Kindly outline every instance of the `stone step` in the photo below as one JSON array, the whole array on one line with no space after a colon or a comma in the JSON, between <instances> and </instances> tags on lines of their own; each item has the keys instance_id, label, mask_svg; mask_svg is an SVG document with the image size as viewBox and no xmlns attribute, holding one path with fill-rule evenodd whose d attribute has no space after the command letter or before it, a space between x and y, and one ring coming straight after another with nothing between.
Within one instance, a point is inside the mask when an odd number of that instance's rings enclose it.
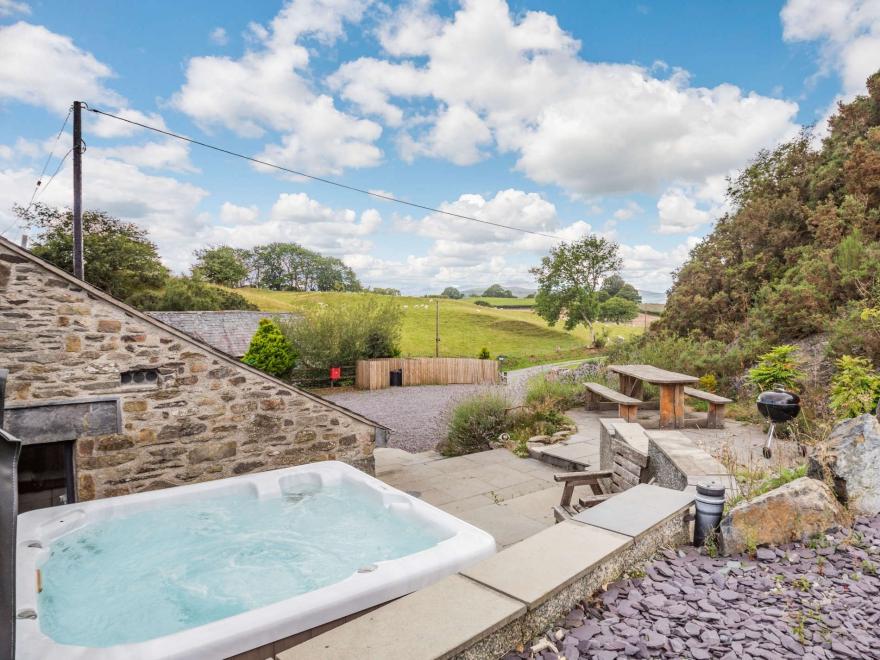
<instances>
[{"instance_id":1,"label":"stone step","mask_svg":"<svg viewBox=\"0 0 880 660\"><path fill-rule=\"evenodd\" d=\"M566 445L558 444L556 445L539 446L533 445L528 448L529 456L534 459L557 468L563 471L582 471L593 468L598 469L593 463L582 458L574 456L566 456L567 451L559 451L559 448L569 447L572 445Z\"/></svg>"}]
</instances>

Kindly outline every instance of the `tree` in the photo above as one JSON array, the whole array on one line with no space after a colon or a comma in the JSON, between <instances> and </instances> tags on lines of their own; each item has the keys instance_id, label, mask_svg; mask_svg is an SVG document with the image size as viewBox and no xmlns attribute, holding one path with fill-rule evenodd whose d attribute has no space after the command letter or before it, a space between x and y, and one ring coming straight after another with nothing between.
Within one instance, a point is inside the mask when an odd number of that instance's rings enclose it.
<instances>
[{"instance_id":1,"label":"tree","mask_svg":"<svg viewBox=\"0 0 880 660\"><path fill-rule=\"evenodd\" d=\"M637 303L641 303L641 297L637 290L632 285L628 283L618 274L614 273L605 278L601 287L600 292L605 294L604 301L615 296L627 299Z\"/></svg>"},{"instance_id":2,"label":"tree","mask_svg":"<svg viewBox=\"0 0 880 660\"><path fill-rule=\"evenodd\" d=\"M296 353L293 347L287 339L276 322L268 318L264 318L260 320L258 328L242 361L271 375L281 378L286 377L294 366L296 359Z\"/></svg>"},{"instance_id":3,"label":"tree","mask_svg":"<svg viewBox=\"0 0 880 660\"><path fill-rule=\"evenodd\" d=\"M272 290L307 291L361 291L362 287L353 270L337 258L323 256L295 243L272 243L255 247L244 261L250 269L249 281L256 286Z\"/></svg>"},{"instance_id":4,"label":"tree","mask_svg":"<svg viewBox=\"0 0 880 660\"><path fill-rule=\"evenodd\" d=\"M496 283L492 285L485 290L482 295L485 297L509 298L513 298L515 297L511 291L502 287L501 285Z\"/></svg>"},{"instance_id":5,"label":"tree","mask_svg":"<svg viewBox=\"0 0 880 660\"><path fill-rule=\"evenodd\" d=\"M394 288L378 287L374 287L369 290L373 293L380 295L397 296L401 296L401 290Z\"/></svg>"},{"instance_id":6,"label":"tree","mask_svg":"<svg viewBox=\"0 0 880 660\"><path fill-rule=\"evenodd\" d=\"M228 291L207 283L195 274L193 277L171 277L167 279L163 288L158 290L144 290L133 295L128 302L139 309L151 311L207 311L230 310L257 310L258 308L236 292Z\"/></svg>"},{"instance_id":7,"label":"tree","mask_svg":"<svg viewBox=\"0 0 880 660\"><path fill-rule=\"evenodd\" d=\"M542 259L541 265L530 270L537 280L539 287L535 300L535 312L553 326L564 316L564 328L570 330L582 324L589 330L591 343L594 339L593 323L598 316L598 304L596 294L600 281L608 275L618 270L622 264L617 243L596 235L591 235L571 243L562 243L551 250L550 254Z\"/></svg>"},{"instance_id":8,"label":"tree","mask_svg":"<svg viewBox=\"0 0 880 660\"><path fill-rule=\"evenodd\" d=\"M460 299L465 296L456 288L451 286L445 288L441 294L441 296L446 298L453 299Z\"/></svg>"},{"instance_id":9,"label":"tree","mask_svg":"<svg viewBox=\"0 0 880 660\"><path fill-rule=\"evenodd\" d=\"M617 323L628 322L636 318L639 312L638 304L625 298L618 296L613 296L599 305L599 318L604 321L608 321Z\"/></svg>"},{"instance_id":10,"label":"tree","mask_svg":"<svg viewBox=\"0 0 880 660\"><path fill-rule=\"evenodd\" d=\"M162 287L169 275L169 271L161 262L155 245L147 237L147 232L133 223L125 222L100 210L88 210L83 213L83 240L84 274L86 282L125 302L137 293ZM14 206L14 213L27 223L28 227L37 230L38 235L31 248L33 253L69 273L73 272L72 212L67 209L54 208L39 202L29 209Z\"/></svg>"},{"instance_id":11,"label":"tree","mask_svg":"<svg viewBox=\"0 0 880 660\"><path fill-rule=\"evenodd\" d=\"M228 246L218 246L196 250L194 254L198 260L192 271L198 274L206 280L211 283L229 287L236 287L240 286L248 274L248 268L242 259L241 251Z\"/></svg>"}]
</instances>

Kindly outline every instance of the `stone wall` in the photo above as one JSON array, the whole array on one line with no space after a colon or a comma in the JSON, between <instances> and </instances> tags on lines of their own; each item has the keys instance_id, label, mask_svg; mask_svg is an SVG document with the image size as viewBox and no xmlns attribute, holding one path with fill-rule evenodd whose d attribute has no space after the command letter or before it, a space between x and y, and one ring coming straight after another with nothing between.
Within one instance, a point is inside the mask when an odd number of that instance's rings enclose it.
<instances>
[{"instance_id":1,"label":"stone wall","mask_svg":"<svg viewBox=\"0 0 880 660\"><path fill-rule=\"evenodd\" d=\"M80 439L76 443L75 462L78 496L83 500L131 493L329 459L342 460L372 474L376 424L348 410L278 381L147 317L41 261L0 238L0 366L10 369L7 397L10 404L109 395L118 397L121 414L121 433ZM151 368L158 371L157 381L122 385L121 372Z\"/></svg>"}]
</instances>

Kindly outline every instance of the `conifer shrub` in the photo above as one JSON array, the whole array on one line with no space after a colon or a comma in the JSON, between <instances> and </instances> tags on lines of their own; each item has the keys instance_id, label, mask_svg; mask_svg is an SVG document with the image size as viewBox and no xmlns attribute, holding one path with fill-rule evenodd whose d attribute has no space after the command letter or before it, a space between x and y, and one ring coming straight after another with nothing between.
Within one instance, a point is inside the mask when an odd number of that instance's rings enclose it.
<instances>
[{"instance_id":1,"label":"conifer shrub","mask_svg":"<svg viewBox=\"0 0 880 660\"><path fill-rule=\"evenodd\" d=\"M242 361L247 364L274 376L281 378L288 376L296 361L296 353L293 346L286 338L276 322L268 318L264 318L259 321L259 326Z\"/></svg>"}]
</instances>

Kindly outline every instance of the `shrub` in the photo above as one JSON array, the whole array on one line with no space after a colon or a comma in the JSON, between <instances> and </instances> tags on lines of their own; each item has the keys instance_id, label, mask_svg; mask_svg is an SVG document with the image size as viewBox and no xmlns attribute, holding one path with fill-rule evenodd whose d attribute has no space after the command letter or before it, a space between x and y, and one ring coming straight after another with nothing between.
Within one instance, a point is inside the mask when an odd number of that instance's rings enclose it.
<instances>
[{"instance_id":1,"label":"shrub","mask_svg":"<svg viewBox=\"0 0 880 660\"><path fill-rule=\"evenodd\" d=\"M475 305L483 307L491 307L490 303L484 300L478 300L474 301Z\"/></svg>"},{"instance_id":2,"label":"shrub","mask_svg":"<svg viewBox=\"0 0 880 660\"><path fill-rule=\"evenodd\" d=\"M484 347L482 347L478 355L478 358L486 360L491 359L491 357L488 348Z\"/></svg>"},{"instance_id":3,"label":"shrub","mask_svg":"<svg viewBox=\"0 0 880 660\"><path fill-rule=\"evenodd\" d=\"M582 403L583 397L583 388L580 383L557 380L549 380L542 375L537 375L528 380L524 401L525 405L535 411L542 412L552 410L563 412Z\"/></svg>"},{"instance_id":4,"label":"shrub","mask_svg":"<svg viewBox=\"0 0 880 660\"><path fill-rule=\"evenodd\" d=\"M715 392L717 389L717 380L714 374L710 373L704 375L700 377L699 382L700 389L709 392Z\"/></svg>"},{"instance_id":5,"label":"shrub","mask_svg":"<svg viewBox=\"0 0 880 660\"><path fill-rule=\"evenodd\" d=\"M282 378L288 375L293 367L296 360L296 353L276 322L268 318L264 318L259 321L259 326L242 361L271 375Z\"/></svg>"},{"instance_id":6,"label":"shrub","mask_svg":"<svg viewBox=\"0 0 880 660\"><path fill-rule=\"evenodd\" d=\"M634 337L619 344L613 344L608 353L608 362L616 364L648 364L678 372L699 375L710 373L715 375L718 390L732 392L736 381L747 365L753 361L756 352L749 344L729 345L722 341L693 336L682 337L666 333L651 333Z\"/></svg>"},{"instance_id":7,"label":"shrub","mask_svg":"<svg viewBox=\"0 0 880 660\"><path fill-rule=\"evenodd\" d=\"M832 380L831 387L830 407L836 414L838 418L850 418L874 411L880 398L880 377L877 373L871 361L866 358L844 355L837 362L837 371Z\"/></svg>"},{"instance_id":8,"label":"shrub","mask_svg":"<svg viewBox=\"0 0 880 660\"><path fill-rule=\"evenodd\" d=\"M491 449L490 443L498 439L500 435L506 431L508 422L507 413L509 403L503 395L493 392L487 392L465 399L454 408L448 427L447 439L437 448L445 456L457 456Z\"/></svg>"},{"instance_id":9,"label":"shrub","mask_svg":"<svg viewBox=\"0 0 880 660\"><path fill-rule=\"evenodd\" d=\"M309 368L325 368L333 366L354 364L358 359L393 357L400 354L399 345L403 314L399 303L391 297L366 295L362 298L340 304L320 306L304 312L302 317L281 322L284 334L296 349L301 363Z\"/></svg>"},{"instance_id":10,"label":"shrub","mask_svg":"<svg viewBox=\"0 0 880 660\"><path fill-rule=\"evenodd\" d=\"M798 368L794 355L797 349L794 345L783 344L775 347L770 351L759 356L759 363L748 372L749 381L761 390L768 390L777 387L792 390L797 389L804 375Z\"/></svg>"},{"instance_id":11,"label":"shrub","mask_svg":"<svg viewBox=\"0 0 880 660\"><path fill-rule=\"evenodd\" d=\"M607 331L603 329L600 332L596 333L593 339L593 347L597 349L604 349L608 342L608 335Z\"/></svg>"}]
</instances>

